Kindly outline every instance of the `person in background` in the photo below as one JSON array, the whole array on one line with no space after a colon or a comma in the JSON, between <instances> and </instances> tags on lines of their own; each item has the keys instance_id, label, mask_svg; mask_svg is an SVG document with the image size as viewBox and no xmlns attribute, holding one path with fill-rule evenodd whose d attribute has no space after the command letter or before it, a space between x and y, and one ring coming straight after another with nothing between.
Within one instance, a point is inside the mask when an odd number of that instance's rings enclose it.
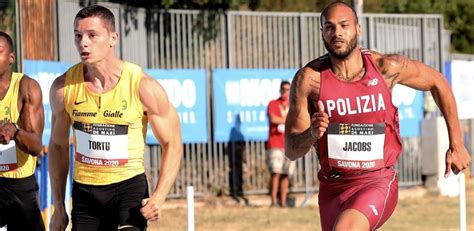
<instances>
[{"instance_id":1,"label":"person in background","mask_svg":"<svg viewBox=\"0 0 474 231\"><path fill-rule=\"evenodd\" d=\"M289 108L289 100L288 100L290 88L290 83L287 81L282 81L280 85L280 98L270 101L267 108L267 112L269 120L269 136L266 148L266 152L269 168L271 174L270 181L270 185L271 205L274 206L279 204L282 207L286 207L289 184L289 177L293 174L295 167L295 163L289 160L285 155L285 139L284 134L285 126L285 122ZM280 197L278 202L278 192L280 192Z\"/></svg>"},{"instance_id":2,"label":"person in background","mask_svg":"<svg viewBox=\"0 0 474 231\"><path fill-rule=\"evenodd\" d=\"M0 227L6 225L9 231L40 230L45 230L38 199L38 186L35 175L37 157L42 151L42 137L44 126L44 110L42 100L42 93L38 82L24 74L13 72L12 67L15 60L12 38L4 32L0 32L0 131Z\"/></svg>"}]
</instances>

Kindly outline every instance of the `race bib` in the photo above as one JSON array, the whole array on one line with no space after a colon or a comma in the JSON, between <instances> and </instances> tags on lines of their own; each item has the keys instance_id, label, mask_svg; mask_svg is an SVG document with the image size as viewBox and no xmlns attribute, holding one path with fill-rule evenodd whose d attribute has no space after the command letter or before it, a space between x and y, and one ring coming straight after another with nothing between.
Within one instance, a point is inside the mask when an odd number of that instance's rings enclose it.
<instances>
[{"instance_id":1,"label":"race bib","mask_svg":"<svg viewBox=\"0 0 474 231\"><path fill-rule=\"evenodd\" d=\"M76 161L89 165L100 166L118 166L123 165L128 162L128 125L95 124L75 122L73 126L74 126L76 138L76 153L75 157Z\"/></svg>"},{"instance_id":2,"label":"race bib","mask_svg":"<svg viewBox=\"0 0 474 231\"><path fill-rule=\"evenodd\" d=\"M18 168L16 152L16 147L15 142L16 141L12 140L6 145L0 145L0 172L5 172L17 169Z\"/></svg>"},{"instance_id":3,"label":"race bib","mask_svg":"<svg viewBox=\"0 0 474 231\"><path fill-rule=\"evenodd\" d=\"M369 124L357 124L335 123L330 123L328 129L328 151L329 163L331 167L342 169L352 169L363 170L378 169L384 167L384 155L385 127L385 123Z\"/></svg>"}]
</instances>

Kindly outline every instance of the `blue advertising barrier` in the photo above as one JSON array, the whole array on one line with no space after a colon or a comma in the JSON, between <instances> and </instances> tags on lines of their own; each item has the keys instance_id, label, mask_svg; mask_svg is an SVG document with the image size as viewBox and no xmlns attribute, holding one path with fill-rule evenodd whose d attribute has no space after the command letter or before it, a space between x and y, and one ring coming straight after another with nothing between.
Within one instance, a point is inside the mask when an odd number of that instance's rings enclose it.
<instances>
[{"instance_id":1,"label":"blue advertising barrier","mask_svg":"<svg viewBox=\"0 0 474 231\"><path fill-rule=\"evenodd\" d=\"M180 118L183 143L204 143L208 141L207 97L207 92L206 69L197 69L193 70L187 69L160 70L154 69L149 69L145 71L151 76L159 81L167 93L169 100L177 110ZM150 127L148 127L146 142L149 144L157 144L158 142L155 138Z\"/></svg>"},{"instance_id":2,"label":"blue advertising barrier","mask_svg":"<svg viewBox=\"0 0 474 231\"><path fill-rule=\"evenodd\" d=\"M459 119L470 119L474 118L474 91L472 90L474 87L474 74L473 69L474 61L462 60L453 60L446 63L445 68L445 73L451 85L456 102L457 106L457 110Z\"/></svg>"},{"instance_id":3,"label":"blue advertising barrier","mask_svg":"<svg viewBox=\"0 0 474 231\"><path fill-rule=\"evenodd\" d=\"M269 101L279 97L279 91L281 80L290 80L297 71L294 69L214 69L212 72L212 82L214 106L213 110L214 116L214 136L215 142L240 141L246 140L266 141L268 137L268 117L266 112Z\"/></svg>"}]
</instances>

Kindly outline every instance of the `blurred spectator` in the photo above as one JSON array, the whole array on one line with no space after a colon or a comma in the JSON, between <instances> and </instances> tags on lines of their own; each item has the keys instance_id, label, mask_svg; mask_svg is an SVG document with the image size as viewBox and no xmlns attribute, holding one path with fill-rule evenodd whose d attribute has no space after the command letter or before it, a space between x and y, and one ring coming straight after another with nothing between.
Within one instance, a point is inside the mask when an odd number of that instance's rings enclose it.
<instances>
[{"instance_id":1,"label":"blurred spectator","mask_svg":"<svg viewBox=\"0 0 474 231\"><path fill-rule=\"evenodd\" d=\"M294 171L295 163L291 161L286 157L284 148L285 144L285 140L284 133L286 116L289 108L289 100L290 83L287 81L282 81L280 85L280 98L270 101L267 110L269 121L269 138L267 144L267 151L266 153L271 175L270 180L270 190L272 207L278 204L282 207L286 207L287 196L289 185L289 176L291 176ZM280 190L280 201L277 201L278 190Z\"/></svg>"}]
</instances>

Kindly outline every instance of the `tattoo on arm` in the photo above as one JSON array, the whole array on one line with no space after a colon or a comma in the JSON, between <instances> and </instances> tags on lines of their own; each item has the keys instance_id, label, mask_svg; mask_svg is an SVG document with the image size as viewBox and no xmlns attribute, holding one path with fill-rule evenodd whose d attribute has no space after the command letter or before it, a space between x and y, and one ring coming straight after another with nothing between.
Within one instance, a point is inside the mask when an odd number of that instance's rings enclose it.
<instances>
[{"instance_id":1,"label":"tattoo on arm","mask_svg":"<svg viewBox=\"0 0 474 231\"><path fill-rule=\"evenodd\" d=\"M395 82L395 81L398 77L400 73L401 72L396 72L398 73L395 73L387 77L386 79L390 80L390 86L388 87L392 88L394 86Z\"/></svg>"},{"instance_id":2,"label":"tattoo on arm","mask_svg":"<svg viewBox=\"0 0 474 231\"><path fill-rule=\"evenodd\" d=\"M378 65L381 70L381 73L386 80L390 81L390 88L392 88L396 82L401 72L407 68L408 64L408 58L402 55L394 54L390 54L385 56L384 56L379 60ZM389 71L389 66L390 64L394 64L400 68L395 68L395 72L393 73L388 73Z\"/></svg>"},{"instance_id":3,"label":"tattoo on arm","mask_svg":"<svg viewBox=\"0 0 474 231\"><path fill-rule=\"evenodd\" d=\"M296 91L302 84L304 77L302 73L297 73L297 75L296 75L292 85L291 84L290 94L291 104L296 105L298 98Z\"/></svg>"},{"instance_id":4,"label":"tattoo on arm","mask_svg":"<svg viewBox=\"0 0 474 231\"><path fill-rule=\"evenodd\" d=\"M385 66L385 57L383 57L379 59L378 66L381 70L381 74L384 75L386 74L388 70L387 69Z\"/></svg>"},{"instance_id":5,"label":"tattoo on arm","mask_svg":"<svg viewBox=\"0 0 474 231\"><path fill-rule=\"evenodd\" d=\"M304 150L308 148L307 145L300 142L293 142L292 145L292 149L295 150Z\"/></svg>"},{"instance_id":6,"label":"tattoo on arm","mask_svg":"<svg viewBox=\"0 0 474 231\"><path fill-rule=\"evenodd\" d=\"M306 153L308 152L308 151L315 142L314 138L310 135L310 130L308 129L299 134L290 134L290 138L285 141L290 142L289 145L293 151L294 152L299 154L298 158L302 156Z\"/></svg>"},{"instance_id":7,"label":"tattoo on arm","mask_svg":"<svg viewBox=\"0 0 474 231\"><path fill-rule=\"evenodd\" d=\"M320 83L321 82L313 78L311 78L311 82L309 84L312 90L313 89L319 89Z\"/></svg>"}]
</instances>

